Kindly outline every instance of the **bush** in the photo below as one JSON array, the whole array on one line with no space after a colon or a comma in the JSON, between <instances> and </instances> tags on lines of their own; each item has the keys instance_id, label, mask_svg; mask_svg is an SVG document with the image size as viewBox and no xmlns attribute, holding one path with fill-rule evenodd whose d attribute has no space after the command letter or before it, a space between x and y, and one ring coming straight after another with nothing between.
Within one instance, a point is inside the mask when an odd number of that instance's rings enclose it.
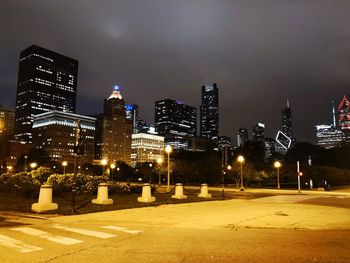
<instances>
[{"instance_id":1,"label":"bush","mask_svg":"<svg viewBox=\"0 0 350 263\"><path fill-rule=\"evenodd\" d=\"M37 178L33 178L31 173L21 172L22 173L13 174L7 173L0 175L0 184L2 191L6 192L10 192L12 191L18 193L22 193L28 195L29 195L35 192L39 192L40 187L41 183L40 182Z\"/></svg>"}]
</instances>

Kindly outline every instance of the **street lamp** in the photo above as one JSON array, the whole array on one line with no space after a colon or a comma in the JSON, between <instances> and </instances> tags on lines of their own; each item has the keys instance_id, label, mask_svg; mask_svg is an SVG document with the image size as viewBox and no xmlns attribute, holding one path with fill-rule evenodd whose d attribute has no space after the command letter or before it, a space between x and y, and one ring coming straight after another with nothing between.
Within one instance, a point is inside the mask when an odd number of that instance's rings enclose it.
<instances>
[{"instance_id":1,"label":"street lamp","mask_svg":"<svg viewBox=\"0 0 350 263\"><path fill-rule=\"evenodd\" d=\"M63 161L62 164L64 172L64 176L65 174L65 170L67 165L68 165L67 161Z\"/></svg>"},{"instance_id":2,"label":"street lamp","mask_svg":"<svg viewBox=\"0 0 350 263\"><path fill-rule=\"evenodd\" d=\"M161 167L161 166L163 162L163 158L159 157L157 160L157 164ZM161 173L159 168L159 175L158 173L159 177L159 180L158 185L161 185Z\"/></svg>"},{"instance_id":3,"label":"street lamp","mask_svg":"<svg viewBox=\"0 0 350 263\"><path fill-rule=\"evenodd\" d=\"M169 145L168 144L165 148L165 152L166 152L168 156L168 160L167 175L167 191L170 191L170 154L172 151L172 147Z\"/></svg>"},{"instance_id":4,"label":"street lamp","mask_svg":"<svg viewBox=\"0 0 350 263\"><path fill-rule=\"evenodd\" d=\"M27 160L28 156L26 154L24 157L24 170L26 173L27 169Z\"/></svg>"},{"instance_id":5,"label":"street lamp","mask_svg":"<svg viewBox=\"0 0 350 263\"><path fill-rule=\"evenodd\" d=\"M104 175L105 171L105 166L106 166L108 162L107 159L105 159L105 158L101 160L101 164L103 167L103 174L101 175Z\"/></svg>"},{"instance_id":6,"label":"street lamp","mask_svg":"<svg viewBox=\"0 0 350 263\"><path fill-rule=\"evenodd\" d=\"M150 173L149 183L151 184L152 180L152 170L153 164L151 163L149 163L149 166L151 170Z\"/></svg>"},{"instance_id":7,"label":"street lamp","mask_svg":"<svg viewBox=\"0 0 350 263\"><path fill-rule=\"evenodd\" d=\"M277 170L277 189L280 189L279 173L279 168L281 167L281 163L279 161L275 161L274 164L274 166Z\"/></svg>"},{"instance_id":8,"label":"street lamp","mask_svg":"<svg viewBox=\"0 0 350 263\"><path fill-rule=\"evenodd\" d=\"M6 167L8 172L11 172L13 170L13 166L9 165L11 166L8 166Z\"/></svg>"},{"instance_id":9,"label":"street lamp","mask_svg":"<svg viewBox=\"0 0 350 263\"><path fill-rule=\"evenodd\" d=\"M113 183L113 168L114 170L116 166L113 162L110 166L111 171L110 169L111 172L110 173L111 180Z\"/></svg>"},{"instance_id":10,"label":"street lamp","mask_svg":"<svg viewBox=\"0 0 350 263\"><path fill-rule=\"evenodd\" d=\"M35 169L37 167L37 163L33 162L34 163L30 163L30 165L31 169Z\"/></svg>"},{"instance_id":11,"label":"street lamp","mask_svg":"<svg viewBox=\"0 0 350 263\"><path fill-rule=\"evenodd\" d=\"M241 155L239 155L237 159L237 162L241 163L240 164L240 180L241 182L240 191L244 191L243 178L243 171L242 167L245 160L243 156Z\"/></svg>"}]
</instances>

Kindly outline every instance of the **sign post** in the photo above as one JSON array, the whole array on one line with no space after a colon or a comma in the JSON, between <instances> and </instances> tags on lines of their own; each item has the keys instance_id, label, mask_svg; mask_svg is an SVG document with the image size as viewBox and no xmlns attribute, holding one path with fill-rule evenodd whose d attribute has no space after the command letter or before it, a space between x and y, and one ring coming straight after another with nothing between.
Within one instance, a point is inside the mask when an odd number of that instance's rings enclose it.
<instances>
[{"instance_id":1,"label":"sign post","mask_svg":"<svg viewBox=\"0 0 350 263\"><path fill-rule=\"evenodd\" d=\"M300 190L300 170L299 161L297 161L297 169L298 183L298 193L302 192Z\"/></svg>"}]
</instances>

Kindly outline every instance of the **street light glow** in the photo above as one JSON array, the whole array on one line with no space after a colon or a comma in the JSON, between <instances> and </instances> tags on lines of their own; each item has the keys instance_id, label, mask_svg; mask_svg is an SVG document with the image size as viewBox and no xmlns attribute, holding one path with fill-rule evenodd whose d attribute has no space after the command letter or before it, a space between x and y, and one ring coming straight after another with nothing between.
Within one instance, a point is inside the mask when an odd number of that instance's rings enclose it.
<instances>
[{"instance_id":1,"label":"street light glow","mask_svg":"<svg viewBox=\"0 0 350 263\"><path fill-rule=\"evenodd\" d=\"M111 169L115 169L116 166L113 162L110 166Z\"/></svg>"},{"instance_id":2,"label":"street light glow","mask_svg":"<svg viewBox=\"0 0 350 263\"><path fill-rule=\"evenodd\" d=\"M107 165L108 162L107 159L106 160L105 158L101 160L101 164L104 166Z\"/></svg>"},{"instance_id":3,"label":"street light glow","mask_svg":"<svg viewBox=\"0 0 350 263\"><path fill-rule=\"evenodd\" d=\"M163 162L163 158L158 158L157 161L157 162L160 166Z\"/></svg>"},{"instance_id":4,"label":"street light glow","mask_svg":"<svg viewBox=\"0 0 350 263\"><path fill-rule=\"evenodd\" d=\"M239 163L243 163L245 160L245 158L241 155L239 155L237 159L237 160Z\"/></svg>"},{"instance_id":5,"label":"street light glow","mask_svg":"<svg viewBox=\"0 0 350 263\"><path fill-rule=\"evenodd\" d=\"M169 154L172 152L172 148L171 145L167 145L165 148L165 152Z\"/></svg>"},{"instance_id":6,"label":"street light glow","mask_svg":"<svg viewBox=\"0 0 350 263\"><path fill-rule=\"evenodd\" d=\"M230 166L229 164L227 167L227 170L231 170L232 168L231 164Z\"/></svg>"},{"instance_id":7,"label":"street light glow","mask_svg":"<svg viewBox=\"0 0 350 263\"><path fill-rule=\"evenodd\" d=\"M63 161L62 164L62 166L66 167L68 165L67 161Z\"/></svg>"},{"instance_id":8,"label":"street light glow","mask_svg":"<svg viewBox=\"0 0 350 263\"><path fill-rule=\"evenodd\" d=\"M37 167L37 163L33 162L34 163L30 163L30 167L33 169Z\"/></svg>"},{"instance_id":9,"label":"street light glow","mask_svg":"<svg viewBox=\"0 0 350 263\"><path fill-rule=\"evenodd\" d=\"M275 161L274 164L275 169L276 168L280 168L281 167L281 163L279 161Z\"/></svg>"}]
</instances>

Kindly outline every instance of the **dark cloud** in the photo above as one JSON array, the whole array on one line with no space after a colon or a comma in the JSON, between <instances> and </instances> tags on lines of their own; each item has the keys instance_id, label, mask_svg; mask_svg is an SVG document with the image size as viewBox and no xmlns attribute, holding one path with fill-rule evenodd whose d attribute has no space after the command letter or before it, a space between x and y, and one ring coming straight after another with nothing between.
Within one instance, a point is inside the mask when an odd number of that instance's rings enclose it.
<instances>
[{"instance_id":1,"label":"dark cloud","mask_svg":"<svg viewBox=\"0 0 350 263\"><path fill-rule=\"evenodd\" d=\"M186 103L198 107L200 103L200 86L205 83L217 82L220 90L220 128L222 134L232 136L239 127L251 128L257 120L266 123L268 135L274 136L281 123L281 110L285 105L286 97L290 99L296 136L301 140L314 140L314 124L331 122L331 99L339 102L343 94L349 94L350 78L350 2L313 0L301 1L262 0L256 1L157 0L93 1L36 1L2 0L0 4L0 22L3 27L0 33L0 81L1 103L10 106L14 104L19 52L31 44L37 44L79 60L78 109L80 113L93 114L101 111L103 98L109 95L114 84L120 85L127 102L139 104L142 117L153 122L155 100L166 98L180 99Z\"/></svg>"}]
</instances>

